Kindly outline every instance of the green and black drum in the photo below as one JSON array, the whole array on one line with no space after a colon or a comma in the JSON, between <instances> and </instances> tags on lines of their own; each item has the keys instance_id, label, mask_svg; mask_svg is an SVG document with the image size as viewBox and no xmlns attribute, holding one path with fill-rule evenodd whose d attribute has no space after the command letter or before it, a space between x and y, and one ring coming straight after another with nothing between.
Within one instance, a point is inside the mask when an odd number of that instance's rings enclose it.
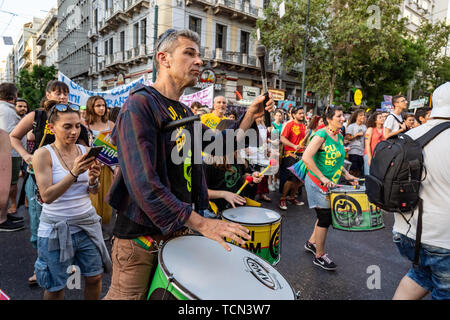
<instances>
[{"instance_id":1,"label":"green and black drum","mask_svg":"<svg viewBox=\"0 0 450 320\"><path fill-rule=\"evenodd\" d=\"M245 242L245 249L246 249L259 256L273 265L275 265L280 261L281 241L281 216L275 211L259 207L251 207L245 206L224 210L222 213L222 218L227 221L234 222L246 227L250 231L251 239ZM238 245L230 239L226 239L226 241Z\"/></svg>"},{"instance_id":2,"label":"green and black drum","mask_svg":"<svg viewBox=\"0 0 450 320\"><path fill-rule=\"evenodd\" d=\"M291 286L270 264L252 253L237 246L230 244L231 252L227 251L217 242L201 236L183 236L168 241L163 246L158 255L159 262L149 290L148 299L153 300L161 299L192 300L294 300L296 296Z\"/></svg>"},{"instance_id":3,"label":"green and black drum","mask_svg":"<svg viewBox=\"0 0 450 320\"><path fill-rule=\"evenodd\" d=\"M341 187L332 189L330 195L330 201L333 227L337 229L348 231L370 231L380 229L384 227L383 216L381 210L367 200L368 198L365 192L365 186L357 186L357 189L353 186L343 186Z\"/></svg>"}]
</instances>

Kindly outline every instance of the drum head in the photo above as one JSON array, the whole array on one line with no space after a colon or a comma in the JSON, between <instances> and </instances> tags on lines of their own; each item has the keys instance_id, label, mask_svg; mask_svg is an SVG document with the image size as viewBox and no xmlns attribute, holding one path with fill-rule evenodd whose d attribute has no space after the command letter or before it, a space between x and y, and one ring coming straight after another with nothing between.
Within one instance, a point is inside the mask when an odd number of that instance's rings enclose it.
<instances>
[{"instance_id":1,"label":"drum head","mask_svg":"<svg viewBox=\"0 0 450 320\"><path fill-rule=\"evenodd\" d=\"M346 186L348 185L340 187L331 189L331 193L365 193L365 186L360 184L359 189L357 189L350 185Z\"/></svg>"},{"instance_id":2,"label":"drum head","mask_svg":"<svg viewBox=\"0 0 450 320\"><path fill-rule=\"evenodd\" d=\"M251 207L246 206L223 210L222 215L226 220L242 224L251 225L258 225L271 224L281 219L281 216L276 212L269 209L258 207Z\"/></svg>"},{"instance_id":3,"label":"drum head","mask_svg":"<svg viewBox=\"0 0 450 320\"><path fill-rule=\"evenodd\" d=\"M203 300L294 300L294 293L291 287L281 274L265 261L248 251L229 243L232 251L228 252L217 242L201 236L183 236L168 241L163 247L160 253L160 264L166 276L171 275L175 282L171 283L186 295Z\"/></svg>"}]
</instances>

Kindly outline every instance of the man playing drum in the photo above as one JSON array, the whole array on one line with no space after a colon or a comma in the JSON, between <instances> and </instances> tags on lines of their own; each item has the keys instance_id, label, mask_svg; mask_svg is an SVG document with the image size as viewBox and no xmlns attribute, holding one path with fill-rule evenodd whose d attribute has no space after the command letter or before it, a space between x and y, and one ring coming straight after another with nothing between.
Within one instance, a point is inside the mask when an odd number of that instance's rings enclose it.
<instances>
[{"instance_id":1,"label":"man playing drum","mask_svg":"<svg viewBox=\"0 0 450 320\"><path fill-rule=\"evenodd\" d=\"M357 178L349 174L343 166L345 155L343 136L339 133L345 120L341 107L329 107L325 110L324 121L327 127L317 131L313 136L308 146L303 155L303 160L306 165L308 170L305 180L305 186L307 193L309 207L316 210L317 215L317 219L313 233L305 245L305 249L311 252L315 255L313 261L314 264L319 266L326 270L336 270L336 264L329 258L324 249L326 237L328 229L332 222L332 218L329 197L327 194L329 188L333 188L339 181L341 174L354 185L358 184Z\"/></svg>"},{"instance_id":2,"label":"man playing drum","mask_svg":"<svg viewBox=\"0 0 450 320\"><path fill-rule=\"evenodd\" d=\"M157 252L159 243L173 237L174 233L186 227L197 231L208 238L217 241L227 250L231 250L222 238L229 237L244 245L243 239L249 239L248 230L240 225L215 219L207 219L198 214L198 210L206 209L208 205L207 187L201 161L197 164L194 156L199 150L194 149L188 140L193 141L194 124L190 123L167 132L162 131L163 126L172 121L178 120L194 115L190 109L178 101L186 87L194 86L197 82L202 64L199 51L200 41L198 34L189 30L178 31L171 29L160 35L156 46L155 63L158 73L156 81L152 87L141 86L134 89L122 108L111 136L118 149L118 157L121 170L114 181L110 191L110 204L119 211L114 231L113 250L113 271L111 285L105 299L145 299L153 268L157 263ZM244 131L251 127L255 119L264 113L264 96L259 96L252 104L237 125ZM266 110L273 111L273 99L266 103ZM182 153L184 162L174 161ZM191 139L185 139L191 133Z\"/></svg>"}]
</instances>

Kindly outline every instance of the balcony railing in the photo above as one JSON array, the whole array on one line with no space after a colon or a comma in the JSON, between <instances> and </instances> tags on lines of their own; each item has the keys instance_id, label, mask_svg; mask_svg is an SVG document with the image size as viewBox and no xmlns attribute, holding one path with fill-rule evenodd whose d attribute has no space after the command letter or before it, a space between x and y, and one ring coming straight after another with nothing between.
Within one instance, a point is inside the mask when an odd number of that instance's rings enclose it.
<instances>
[{"instance_id":1,"label":"balcony railing","mask_svg":"<svg viewBox=\"0 0 450 320\"><path fill-rule=\"evenodd\" d=\"M136 12L137 13L141 11L142 9L146 9L150 8L150 1L148 0L126 0L125 3L125 7L124 9L127 14L131 14L131 15Z\"/></svg>"},{"instance_id":2,"label":"balcony railing","mask_svg":"<svg viewBox=\"0 0 450 320\"><path fill-rule=\"evenodd\" d=\"M230 51L225 51L221 48L217 48L214 50L203 46L200 50L201 56L203 60L210 60L217 61L223 63L245 67L260 68L259 60L256 56L252 56L245 53L236 52ZM276 71L275 64L271 63L268 63L266 68L268 72L272 72Z\"/></svg>"},{"instance_id":3,"label":"balcony railing","mask_svg":"<svg viewBox=\"0 0 450 320\"><path fill-rule=\"evenodd\" d=\"M236 18L234 19L249 20L255 23L258 18L263 18L263 9L250 4L250 1L244 0L213 0L214 14L222 13L230 16L231 19ZM200 4L205 4L206 0L186 0L188 1L202 3Z\"/></svg>"},{"instance_id":4,"label":"balcony railing","mask_svg":"<svg viewBox=\"0 0 450 320\"><path fill-rule=\"evenodd\" d=\"M47 34L43 33L38 37L38 38L36 42L36 44L42 46L44 43L45 45L45 43L47 39Z\"/></svg>"},{"instance_id":5,"label":"balcony railing","mask_svg":"<svg viewBox=\"0 0 450 320\"><path fill-rule=\"evenodd\" d=\"M128 21L128 17L125 11L126 6L125 1L114 1L112 7L105 10L103 19L99 25L99 32L102 34L109 32L109 31L117 29L118 26Z\"/></svg>"},{"instance_id":6,"label":"balcony railing","mask_svg":"<svg viewBox=\"0 0 450 320\"><path fill-rule=\"evenodd\" d=\"M37 57L38 59L42 59L41 60L46 58L47 54L45 49L43 48L38 52Z\"/></svg>"}]
</instances>

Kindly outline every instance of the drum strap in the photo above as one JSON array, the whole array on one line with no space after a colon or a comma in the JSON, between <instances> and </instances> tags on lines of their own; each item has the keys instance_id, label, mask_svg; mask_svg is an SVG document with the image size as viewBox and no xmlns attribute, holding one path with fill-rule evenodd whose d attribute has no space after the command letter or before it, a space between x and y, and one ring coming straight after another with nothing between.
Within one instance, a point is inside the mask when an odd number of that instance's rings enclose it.
<instances>
[{"instance_id":1,"label":"drum strap","mask_svg":"<svg viewBox=\"0 0 450 320\"><path fill-rule=\"evenodd\" d=\"M308 171L308 176L310 177L311 181L315 183L323 192L328 192L328 188L322 185L321 181L313 175Z\"/></svg>"}]
</instances>

